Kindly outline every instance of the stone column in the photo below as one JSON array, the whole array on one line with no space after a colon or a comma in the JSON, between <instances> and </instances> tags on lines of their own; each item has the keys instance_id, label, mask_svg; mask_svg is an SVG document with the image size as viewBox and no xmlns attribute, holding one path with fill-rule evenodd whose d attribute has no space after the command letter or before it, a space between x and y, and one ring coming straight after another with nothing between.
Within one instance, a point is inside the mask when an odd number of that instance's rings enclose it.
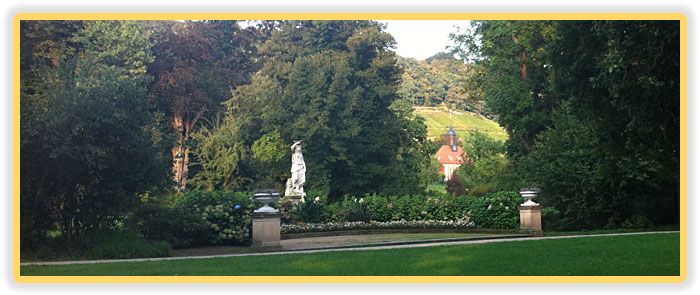
<instances>
[{"instance_id":1,"label":"stone column","mask_svg":"<svg viewBox=\"0 0 700 295\"><path fill-rule=\"evenodd\" d=\"M521 233L528 233L534 236L543 236L542 226L541 219L541 215L542 209L540 205L532 205L526 206L522 205L519 207L520 211L520 225Z\"/></svg>"},{"instance_id":2,"label":"stone column","mask_svg":"<svg viewBox=\"0 0 700 295\"><path fill-rule=\"evenodd\" d=\"M259 251L276 251L281 250L280 238L281 234L281 220L282 214L277 212L276 213L264 212L254 212L252 215L252 230L253 234L252 241L252 249Z\"/></svg>"}]
</instances>

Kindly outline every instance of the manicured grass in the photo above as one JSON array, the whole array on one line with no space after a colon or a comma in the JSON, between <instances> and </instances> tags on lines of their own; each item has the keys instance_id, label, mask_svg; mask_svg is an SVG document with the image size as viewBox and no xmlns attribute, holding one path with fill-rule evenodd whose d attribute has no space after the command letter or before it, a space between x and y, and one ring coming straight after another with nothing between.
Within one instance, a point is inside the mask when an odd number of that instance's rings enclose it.
<instances>
[{"instance_id":1,"label":"manicured grass","mask_svg":"<svg viewBox=\"0 0 700 295\"><path fill-rule=\"evenodd\" d=\"M497 123L479 115L463 111L461 111L461 114L453 114L453 127L459 136L467 138L469 130L478 130L487 134L494 139L503 141L507 139L507 134ZM446 132L447 128L450 124L450 119L449 112L442 111L440 112L423 112L417 111L416 113L425 118L425 122L427 126L429 137L435 137ZM437 108L431 110L441 110L443 109L438 108Z\"/></svg>"},{"instance_id":2,"label":"manicured grass","mask_svg":"<svg viewBox=\"0 0 700 295\"><path fill-rule=\"evenodd\" d=\"M658 226L651 228L625 229L607 229L587 231L545 231L544 234L546 236L554 236L577 235L588 235L601 234L624 233L642 232L661 231L679 231L680 229L679 225L667 225L665 226Z\"/></svg>"},{"instance_id":3,"label":"manicured grass","mask_svg":"<svg viewBox=\"0 0 700 295\"><path fill-rule=\"evenodd\" d=\"M244 275L261 276L284 275L331 276L385 276L389 275L434 276L630 276L678 276L680 272L680 234L658 234L577 238L512 242L383 250L335 252L200 259L151 262L56 266L21 266L21 276L52 275L64 276L109 275L129 276L172 275L184 276L197 275L226 275L231 276Z\"/></svg>"},{"instance_id":4,"label":"manicured grass","mask_svg":"<svg viewBox=\"0 0 700 295\"><path fill-rule=\"evenodd\" d=\"M292 239L282 241L283 246L291 249L296 248L308 248L323 247L343 245L361 245L363 246L388 242L397 242L442 239L465 238L471 237L484 236L489 234L477 233L395 233L393 234L379 234L357 235L330 236L322 237L315 237Z\"/></svg>"}]
</instances>

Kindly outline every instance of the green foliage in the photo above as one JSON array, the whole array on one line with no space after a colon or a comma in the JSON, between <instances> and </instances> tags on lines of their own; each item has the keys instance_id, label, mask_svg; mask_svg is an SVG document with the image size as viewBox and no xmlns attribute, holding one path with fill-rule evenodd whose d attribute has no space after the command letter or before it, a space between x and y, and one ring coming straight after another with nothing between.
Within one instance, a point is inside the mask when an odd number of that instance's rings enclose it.
<instances>
[{"instance_id":1,"label":"green foliage","mask_svg":"<svg viewBox=\"0 0 700 295\"><path fill-rule=\"evenodd\" d=\"M34 73L37 83L21 89L21 224L21 234L24 245L30 247L44 237L47 230L60 229L62 238L79 245L88 231L103 231L112 227L139 203L138 195L165 183L167 172L165 156L158 148L159 136L153 132L155 119L147 93L147 84L152 80L144 71L144 65L153 59L144 29L139 23L122 21L87 21L74 23L70 30L61 30L70 40L59 41L61 48L48 67L41 55L35 56L26 55L26 63L38 66L43 71ZM46 44L52 39L32 41ZM67 23L49 23L41 25L60 25ZM39 38L57 38L43 35Z\"/></svg>"},{"instance_id":2,"label":"green foliage","mask_svg":"<svg viewBox=\"0 0 700 295\"><path fill-rule=\"evenodd\" d=\"M483 92L480 87L467 88L462 86L465 81L469 81L476 74L474 66L457 60L450 53L439 53L423 61L419 61L412 58L398 57L398 64L404 71L401 77L401 83L397 92L401 100L420 106L433 106L443 104L462 110L466 110L486 116L491 116L485 110L482 101Z\"/></svg>"},{"instance_id":3,"label":"green foliage","mask_svg":"<svg viewBox=\"0 0 700 295\"><path fill-rule=\"evenodd\" d=\"M289 149L285 143L282 140L278 131L274 131L264 135L253 143L252 149L254 157L263 161L276 162L281 160L286 157L290 154Z\"/></svg>"},{"instance_id":4,"label":"green foliage","mask_svg":"<svg viewBox=\"0 0 700 295\"><path fill-rule=\"evenodd\" d=\"M170 207L159 205L145 204L133 212L129 219L130 226L138 230L145 239L153 241L162 241L166 242L175 248L183 248L202 245L207 245L211 230L202 220L201 216L189 208L179 207Z\"/></svg>"},{"instance_id":5,"label":"green foliage","mask_svg":"<svg viewBox=\"0 0 700 295\"><path fill-rule=\"evenodd\" d=\"M135 211L129 220L132 227L136 228L147 240L164 241L177 248L214 245L249 245L251 238L251 214L255 207L251 194L219 191L212 191L208 192L195 190L186 193L179 199L174 207L170 207L159 205L145 204Z\"/></svg>"},{"instance_id":6,"label":"green foliage","mask_svg":"<svg viewBox=\"0 0 700 295\"><path fill-rule=\"evenodd\" d=\"M169 244L164 242L155 242L157 243L146 242L134 231L123 229L118 229L107 232L95 233L91 233L86 236L82 244L77 247L74 245L65 245L65 241L58 238L48 239L45 243L30 250L23 248L20 253L22 262L29 261L83 260L111 259L149 258L154 257L166 257L171 255L171 248Z\"/></svg>"},{"instance_id":7,"label":"green foliage","mask_svg":"<svg viewBox=\"0 0 700 295\"><path fill-rule=\"evenodd\" d=\"M518 205L523 202L516 192L498 192L481 197L467 196L458 196L450 194L387 196L375 194L367 194L362 197L345 196L342 202L330 203L325 202L326 198L317 194L319 201L307 198L307 202L300 206L303 211L306 205L314 212L312 216L317 217L319 211L323 213L313 223L369 222L416 221L458 221L475 222L469 226L475 226L479 228L504 229L516 229L519 225L519 216ZM311 218L306 218L305 222L310 222Z\"/></svg>"},{"instance_id":8,"label":"green foliage","mask_svg":"<svg viewBox=\"0 0 700 295\"><path fill-rule=\"evenodd\" d=\"M360 221L365 222L369 222L371 218L371 215L369 210L367 204L365 204L363 198L359 198L346 196L343 202L344 211L343 212L345 220L349 222L355 222Z\"/></svg>"},{"instance_id":9,"label":"green foliage","mask_svg":"<svg viewBox=\"0 0 700 295\"><path fill-rule=\"evenodd\" d=\"M327 202L327 197L319 192L317 191L311 191L307 193L304 199L304 202L300 202L296 207L294 211L297 220L302 222L309 223L318 223L324 221L324 206Z\"/></svg>"},{"instance_id":10,"label":"green foliage","mask_svg":"<svg viewBox=\"0 0 700 295\"><path fill-rule=\"evenodd\" d=\"M480 198L476 198L474 203L470 208L469 214L471 218L479 227L495 229L515 229L519 227L520 221L518 206L524 200L519 196L517 192L497 192L499 193L489 194Z\"/></svg>"},{"instance_id":11,"label":"green foliage","mask_svg":"<svg viewBox=\"0 0 700 295\"><path fill-rule=\"evenodd\" d=\"M551 68L547 64L549 53L548 47L554 38L554 21L515 21L493 20L491 21L472 21L471 30L464 34L453 35L453 39L459 44L458 51L463 59L475 62L480 67L478 79L484 89L487 108L498 116L498 123L505 128L509 135L509 153L513 156L530 153L534 144L535 136L549 125L549 115L553 107L554 97L549 89Z\"/></svg>"},{"instance_id":12,"label":"green foliage","mask_svg":"<svg viewBox=\"0 0 700 295\"><path fill-rule=\"evenodd\" d=\"M553 56L552 60L555 76L553 87L569 104L561 104L576 121L586 123L587 135L597 145L573 150L583 154L580 162L586 163L592 169L578 173L591 177L576 177L569 181L573 186L584 187L583 195L591 194L589 206L559 210L574 221L586 223L570 212L577 210L598 211L607 227L618 227L626 220L631 220L636 216L644 216L657 224L677 223L679 219L680 175L680 25L679 21L581 21L559 23L556 30L558 37L555 50L561 54ZM580 134L580 126L555 126L560 134L571 128ZM549 199L566 193L558 189L549 191ZM545 162L558 163L557 154L552 154ZM542 173L538 179L546 178L548 174ZM545 139L556 142L551 136Z\"/></svg>"},{"instance_id":13,"label":"green foliage","mask_svg":"<svg viewBox=\"0 0 700 295\"><path fill-rule=\"evenodd\" d=\"M485 21L472 23L471 31L453 38L461 44L462 58L474 62L483 69L477 77L483 81L487 104L510 135L507 145L509 184L519 187L536 185L542 189L542 203L558 211L559 220L553 223L559 228L576 229L614 228L623 226L675 223L679 220L680 82L679 21ZM473 173L462 170L462 175Z\"/></svg>"},{"instance_id":14,"label":"green foliage","mask_svg":"<svg viewBox=\"0 0 700 295\"><path fill-rule=\"evenodd\" d=\"M252 222L251 213L255 208L252 196L248 193L239 193L218 191L206 192L197 190L186 193L184 197L178 201L176 208L187 210L191 213L199 216L203 224L210 229L207 234L206 239L206 243L210 245L224 245L247 244L251 241L250 229Z\"/></svg>"},{"instance_id":15,"label":"green foliage","mask_svg":"<svg viewBox=\"0 0 700 295\"><path fill-rule=\"evenodd\" d=\"M395 63L395 55L390 49L394 41L377 23L365 21L289 21L281 24L280 30L273 31L261 51L266 57L266 63L250 84L235 88L233 98L226 102L227 116L221 130L236 130L230 138L218 140L215 130L206 136L215 141L221 141L220 149L230 148L234 144L240 144L242 152L253 150L258 155L270 154L272 160L253 157L235 159L238 169L229 169L232 178L252 177L251 183L262 181L282 184L288 175L288 144L299 139L304 143L304 153L307 169L307 190L327 191L332 200L339 199L342 195L384 191L394 193L418 192L425 189L417 176L430 165L429 152L425 148L425 126L419 117L413 115L409 106L394 104L399 70ZM218 173L213 185L218 188L223 180L222 173ZM204 168L206 161L219 161L212 157L205 157L199 161ZM248 184L242 183L241 188L247 189ZM210 141L202 137L201 142Z\"/></svg>"},{"instance_id":16,"label":"green foliage","mask_svg":"<svg viewBox=\"0 0 700 295\"><path fill-rule=\"evenodd\" d=\"M232 124L230 116L223 119L217 119L212 127L203 127L194 133L192 137L197 143L196 147L192 152L198 160L192 164L200 169L190 182L197 189L201 189L209 191L218 190L230 190L241 189L246 184L251 182L250 177L245 177L241 171L240 163L248 157L250 153L244 144L239 140L238 135L239 131L236 124Z\"/></svg>"},{"instance_id":17,"label":"green foliage","mask_svg":"<svg viewBox=\"0 0 700 295\"><path fill-rule=\"evenodd\" d=\"M217 117L222 108L220 103L230 98L231 89L250 82L250 73L257 71L260 66L256 59L258 35L254 28L241 29L235 21L157 21L147 23L152 34L150 40L156 60L149 66L148 71L156 80L150 88L150 93L155 99L161 112L167 117L168 131L174 137L171 143L174 178L177 190L185 189L189 175L189 154L194 143L190 142L202 118ZM222 173L221 168L215 169L209 168L196 187L211 189L229 188L231 182L242 181L237 179L228 179L226 184L212 184L210 180ZM221 165L229 167L233 163L229 162ZM225 173L224 178L229 175Z\"/></svg>"}]
</instances>

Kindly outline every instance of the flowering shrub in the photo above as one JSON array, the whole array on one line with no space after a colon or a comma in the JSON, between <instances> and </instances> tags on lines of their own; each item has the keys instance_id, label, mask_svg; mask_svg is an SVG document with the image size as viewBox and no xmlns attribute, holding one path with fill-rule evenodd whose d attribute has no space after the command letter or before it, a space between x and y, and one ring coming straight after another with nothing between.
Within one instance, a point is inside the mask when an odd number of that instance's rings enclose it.
<instances>
[{"instance_id":1,"label":"flowering shrub","mask_svg":"<svg viewBox=\"0 0 700 295\"><path fill-rule=\"evenodd\" d=\"M315 223L323 221L324 206L327 202L327 197L322 195L316 191L311 191L307 193L304 199L304 202L300 202L294 209L293 213L294 212L298 221L310 223Z\"/></svg>"},{"instance_id":2,"label":"flowering shrub","mask_svg":"<svg viewBox=\"0 0 700 295\"><path fill-rule=\"evenodd\" d=\"M338 231L343 230L359 230L382 229L467 229L474 228L474 223L468 219L449 221L433 220L407 221L404 220L400 221L379 222L373 221L367 222L355 221L357 222L334 223L318 223L296 224L282 224L281 231L282 234L294 233L313 232Z\"/></svg>"},{"instance_id":3,"label":"flowering shrub","mask_svg":"<svg viewBox=\"0 0 700 295\"><path fill-rule=\"evenodd\" d=\"M470 207L468 214L479 227L495 229L511 229L518 228L519 224L519 204L523 202L523 198L519 197L518 192L496 192L498 193L488 194L483 197L475 198L475 202Z\"/></svg>"},{"instance_id":4,"label":"flowering shrub","mask_svg":"<svg viewBox=\"0 0 700 295\"><path fill-rule=\"evenodd\" d=\"M252 195L244 193L191 191L187 193L172 207L149 205L145 205L134 213L132 219L143 236L148 239L153 240L165 241L176 248L204 245L221 245L248 244L251 239L250 227L252 222L251 214L254 209Z\"/></svg>"},{"instance_id":5,"label":"flowering shrub","mask_svg":"<svg viewBox=\"0 0 700 295\"><path fill-rule=\"evenodd\" d=\"M519 225L519 212L518 205L523 201L516 192L498 192L481 197L467 196L457 196L450 194L412 195L398 196L381 196L374 194L368 194L363 197L346 196L342 202L331 204L320 202L314 203L314 207L320 205L324 213L321 219L321 223L338 223L360 221L384 222L405 220L418 221L422 220L445 221L463 220L468 219L473 221L478 228L505 229L516 229ZM312 221L307 218L306 222L314 223L319 221Z\"/></svg>"},{"instance_id":6,"label":"flowering shrub","mask_svg":"<svg viewBox=\"0 0 700 295\"><path fill-rule=\"evenodd\" d=\"M350 197L346 196L343 202L343 206L344 208L343 213L346 221L351 222L361 221L364 222L369 222L371 217L370 210L369 212L368 207L363 198Z\"/></svg>"},{"instance_id":7,"label":"flowering shrub","mask_svg":"<svg viewBox=\"0 0 700 295\"><path fill-rule=\"evenodd\" d=\"M499 192L482 197L458 196L447 194L392 196L366 195L360 198L348 196L341 202L328 204L326 196L309 193L304 202L292 210L294 218L288 220L303 221L307 224L282 224L282 233L363 229L459 229L468 228L517 229L519 224L519 212L518 205L523 201L516 192ZM136 215L142 234L148 239L168 241L173 247L183 247L199 245L218 245L249 244L251 240L251 215L255 207L251 194L246 193L193 191L185 194L176 204L174 208L164 207L149 207Z\"/></svg>"},{"instance_id":8,"label":"flowering shrub","mask_svg":"<svg viewBox=\"0 0 700 295\"><path fill-rule=\"evenodd\" d=\"M255 209L252 194L236 192L228 192L214 191L210 192L196 191L191 191L177 202L176 207L181 208L185 208L189 210L200 217L201 221L208 229L207 244L216 245L246 244L251 240L250 229L252 222L251 213Z\"/></svg>"}]
</instances>

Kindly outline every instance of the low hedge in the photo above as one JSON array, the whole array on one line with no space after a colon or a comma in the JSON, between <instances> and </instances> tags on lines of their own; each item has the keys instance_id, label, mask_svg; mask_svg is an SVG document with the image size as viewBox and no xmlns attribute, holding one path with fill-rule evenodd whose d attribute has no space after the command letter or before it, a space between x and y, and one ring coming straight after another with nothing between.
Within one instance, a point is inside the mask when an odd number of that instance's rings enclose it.
<instances>
[{"instance_id":1,"label":"low hedge","mask_svg":"<svg viewBox=\"0 0 700 295\"><path fill-rule=\"evenodd\" d=\"M304 202L293 208L287 208L293 212L287 221L292 224L282 224L282 233L359 229L465 228L500 229L517 229L519 224L519 215L518 204L523 201L516 192L500 192L479 197L443 194L395 196L366 195L362 197L347 196L340 202L328 203L326 196L310 192ZM143 236L148 240L166 241L175 248L210 245L250 245L252 236L251 229L252 220L251 215L256 206L251 193L190 191L178 200L173 207L146 205L133 214L132 219ZM294 223L307 223L300 226Z\"/></svg>"},{"instance_id":2,"label":"low hedge","mask_svg":"<svg viewBox=\"0 0 700 295\"><path fill-rule=\"evenodd\" d=\"M322 211L323 219L305 219L303 214L297 214L297 221L312 223L339 223L361 221L365 222L374 221L379 222L402 221L419 221L423 220L442 221L468 220L472 222L479 228L504 229L516 229L519 225L519 204L523 202L516 192L497 192L480 197L468 196L457 196L448 194L390 196L382 196L374 194L368 194L363 197L347 196L340 202L330 204L322 197L312 199L308 198L296 208L297 212L304 212L305 208L310 207Z\"/></svg>"}]
</instances>

